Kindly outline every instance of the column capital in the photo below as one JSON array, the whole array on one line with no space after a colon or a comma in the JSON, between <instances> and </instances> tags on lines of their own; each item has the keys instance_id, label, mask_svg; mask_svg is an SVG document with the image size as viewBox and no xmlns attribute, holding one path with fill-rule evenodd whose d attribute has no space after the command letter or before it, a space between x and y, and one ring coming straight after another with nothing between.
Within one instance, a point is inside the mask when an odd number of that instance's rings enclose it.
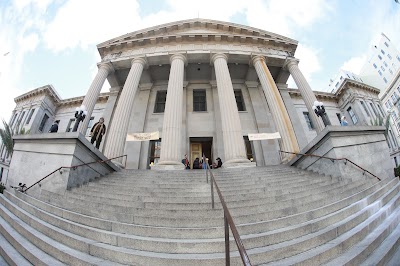
<instances>
[{"instance_id":1,"label":"column capital","mask_svg":"<svg viewBox=\"0 0 400 266\"><path fill-rule=\"evenodd\" d=\"M297 66L298 66L299 62L299 59L291 57L289 58L287 58L285 64L284 63L284 68L287 67L285 68L289 69L289 67L294 65Z\"/></svg>"},{"instance_id":2,"label":"column capital","mask_svg":"<svg viewBox=\"0 0 400 266\"><path fill-rule=\"evenodd\" d=\"M226 60L224 61L228 61L228 55L224 53L217 53L213 55L212 54L211 61L212 65L218 58L222 58Z\"/></svg>"},{"instance_id":3,"label":"column capital","mask_svg":"<svg viewBox=\"0 0 400 266\"><path fill-rule=\"evenodd\" d=\"M253 55L251 58L251 62L254 66L256 62L259 61L264 61L265 63L265 57L261 55Z\"/></svg>"},{"instance_id":4,"label":"column capital","mask_svg":"<svg viewBox=\"0 0 400 266\"><path fill-rule=\"evenodd\" d=\"M111 63L109 62L106 63L103 62L99 63L97 65L100 70L102 68L108 71L108 73L113 73L115 70Z\"/></svg>"},{"instance_id":5,"label":"column capital","mask_svg":"<svg viewBox=\"0 0 400 266\"><path fill-rule=\"evenodd\" d=\"M185 66L186 66L188 62L187 61L187 57L183 54L178 53L176 54L172 54L170 57L170 64L171 62L171 65L173 60L177 60L179 59L183 61Z\"/></svg>"},{"instance_id":6,"label":"column capital","mask_svg":"<svg viewBox=\"0 0 400 266\"><path fill-rule=\"evenodd\" d=\"M133 63L138 63L142 64L145 69L148 67L148 62L146 58L144 57L139 57L137 58L133 58L131 61L131 65L135 64Z\"/></svg>"}]
</instances>

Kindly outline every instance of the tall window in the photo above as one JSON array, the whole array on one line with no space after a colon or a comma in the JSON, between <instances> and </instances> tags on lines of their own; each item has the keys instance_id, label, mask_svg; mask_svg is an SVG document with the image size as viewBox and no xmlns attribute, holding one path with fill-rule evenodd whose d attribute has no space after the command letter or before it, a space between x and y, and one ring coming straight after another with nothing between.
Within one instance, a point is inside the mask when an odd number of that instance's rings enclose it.
<instances>
[{"instance_id":1,"label":"tall window","mask_svg":"<svg viewBox=\"0 0 400 266\"><path fill-rule=\"evenodd\" d=\"M377 115L378 117L378 114L376 110L374 105L371 103L369 103L376 117Z\"/></svg>"},{"instance_id":2,"label":"tall window","mask_svg":"<svg viewBox=\"0 0 400 266\"><path fill-rule=\"evenodd\" d=\"M17 123L16 127L17 131L19 126L20 125L23 118L25 114L25 111L23 111L20 116Z\"/></svg>"},{"instance_id":3,"label":"tall window","mask_svg":"<svg viewBox=\"0 0 400 266\"><path fill-rule=\"evenodd\" d=\"M193 111L207 111L206 100L206 90L202 90L204 89L200 90L193 90Z\"/></svg>"},{"instance_id":4,"label":"tall window","mask_svg":"<svg viewBox=\"0 0 400 266\"><path fill-rule=\"evenodd\" d=\"M32 109L29 114L26 124L29 124L33 114L35 110L36 109Z\"/></svg>"},{"instance_id":5,"label":"tall window","mask_svg":"<svg viewBox=\"0 0 400 266\"><path fill-rule=\"evenodd\" d=\"M165 105L166 101L167 91L165 90L161 91L157 91L156 100L154 111L154 113L163 113L165 109Z\"/></svg>"},{"instance_id":6,"label":"tall window","mask_svg":"<svg viewBox=\"0 0 400 266\"><path fill-rule=\"evenodd\" d=\"M75 120L75 118L71 118L73 119L70 119L68 124L67 127L66 132L71 132L73 128Z\"/></svg>"},{"instance_id":7,"label":"tall window","mask_svg":"<svg viewBox=\"0 0 400 266\"><path fill-rule=\"evenodd\" d=\"M11 121L10 126L11 127L12 127L17 117L17 113L15 113Z\"/></svg>"},{"instance_id":8,"label":"tall window","mask_svg":"<svg viewBox=\"0 0 400 266\"><path fill-rule=\"evenodd\" d=\"M377 104L378 108L378 109L383 117L384 115L385 117L384 112L380 104Z\"/></svg>"},{"instance_id":9,"label":"tall window","mask_svg":"<svg viewBox=\"0 0 400 266\"><path fill-rule=\"evenodd\" d=\"M308 112L303 112L304 117L306 122L309 129L309 130L313 130L314 128L314 127L310 118L310 116Z\"/></svg>"},{"instance_id":10,"label":"tall window","mask_svg":"<svg viewBox=\"0 0 400 266\"><path fill-rule=\"evenodd\" d=\"M234 90L234 93L237 105L238 111L246 111L244 102L242 94L242 91L240 90Z\"/></svg>"},{"instance_id":11,"label":"tall window","mask_svg":"<svg viewBox=\"0 0 400 266\"><path fill-rule=\"evenodd\" d=\"M341 123L341 114L340 113L336 113L336 115L338 119L339 123Z\"/></svg>"},{"instance_id":12,"label":"tall window","mask_svg":"<svg viewBox=\"0 0 400 266\"><path fill-rule=\"evenodd\" d=\"M347 110L354 125L355 124L359 121L358 120L354 112L350 106Z\"/></svg>"},{"instance_id":13,"label":"tall window","mask_svg":"<svg viewBox=\"0 0 400 266\"><path fill-rule=\"evenodd\" d=\"M363 108L367 115L368 116L370 116L370 114L364 102L362 101L360 101Z\"/></svg>"},{"instance_id":14,"label":"tall window","mask_svg":"<svg viewBox=\"0 0 400 266\"><path fill-rule=\"evenodd\" d=\"M47 121L48 121L49 117L47 114L44 114L44 115L39 127L39 131L43 132L43 130L45 126Z\"/></svg>"}]
</instances>

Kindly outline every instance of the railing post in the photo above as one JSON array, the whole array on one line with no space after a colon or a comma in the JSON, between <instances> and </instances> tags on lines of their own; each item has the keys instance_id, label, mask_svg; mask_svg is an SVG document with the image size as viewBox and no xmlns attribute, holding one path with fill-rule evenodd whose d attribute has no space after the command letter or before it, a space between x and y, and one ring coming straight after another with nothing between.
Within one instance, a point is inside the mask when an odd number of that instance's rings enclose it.
<instances>
[{"instance_id":1,"label":"railing post","mask_svg":"<svg viewBox=\"0 0 400 266\"><path fill-rule=\"evenodd\" d=\"M204 169L206 170L206 181L208 184L208 173L209 169L208 168Z\"/></svg>"},{"instance_id":2,"label":"railing post","mask_svg":"<svg viewBox=\"0 0 400 266\"><path fill-rule=\"evenodd\" d=\"M212 175L211 174L210 180L211 178L211 191L212 205L212 209L214 209L214 190L213 192L214 188L213 190L214 179Z\"/></svg>"},{"instance_id":3,"label":"railing post","mask_svg":"<svg viewBox=\"0 0 400 266\"><path fill-rule=\"evenodd\" d=\"M228 221L224 210L224 218L225 236L225 252L226 262L226 266L230 266L230 254L229 237L229 226Z\"/></svg>"}]
</instances>

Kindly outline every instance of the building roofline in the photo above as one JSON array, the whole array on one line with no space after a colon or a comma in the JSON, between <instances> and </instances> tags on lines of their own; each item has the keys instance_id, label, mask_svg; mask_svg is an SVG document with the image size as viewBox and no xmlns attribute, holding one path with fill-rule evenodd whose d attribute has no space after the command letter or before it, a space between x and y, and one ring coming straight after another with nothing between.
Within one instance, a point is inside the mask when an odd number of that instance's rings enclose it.
<instances>
[{"instance_id":1,"label":"building roofline","mask_svg":"<svg viewBox=\"0 0 400 266\"><path fill-rule=\"evenodd\" d=\"M27 92L15 98L14 97L14 102L17 103L25 99L39 94L46 93L57 103L61 101L61 98L52 85L47 85L40 87Z\"/></svg>"}]
</instances>

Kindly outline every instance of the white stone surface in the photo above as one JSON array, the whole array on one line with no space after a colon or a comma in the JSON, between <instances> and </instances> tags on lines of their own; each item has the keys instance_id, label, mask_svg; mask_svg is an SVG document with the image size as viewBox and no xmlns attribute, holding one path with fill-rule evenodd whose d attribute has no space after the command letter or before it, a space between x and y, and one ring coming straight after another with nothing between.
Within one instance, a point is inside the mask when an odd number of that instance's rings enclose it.
<instances>
[{"instance_id":1,"label":"white stone surface","mask_svg":"<svg viewBox=\"0 0 400 266\"><path fill-rule=\"evenodd\" d=\"M139 58L132 60L132 65L129 72L128 77L126 81L117 104L114 115L114 119L109 127L107 140L107 144L105 147L105 154L108 158L112 158L123 155L124 151L126 137L128 128L129 120L134 101L142 72L146 64L146 60L142 58ZM119 158L117 161L121 161Z\"/></svg>"}]
</instances>

